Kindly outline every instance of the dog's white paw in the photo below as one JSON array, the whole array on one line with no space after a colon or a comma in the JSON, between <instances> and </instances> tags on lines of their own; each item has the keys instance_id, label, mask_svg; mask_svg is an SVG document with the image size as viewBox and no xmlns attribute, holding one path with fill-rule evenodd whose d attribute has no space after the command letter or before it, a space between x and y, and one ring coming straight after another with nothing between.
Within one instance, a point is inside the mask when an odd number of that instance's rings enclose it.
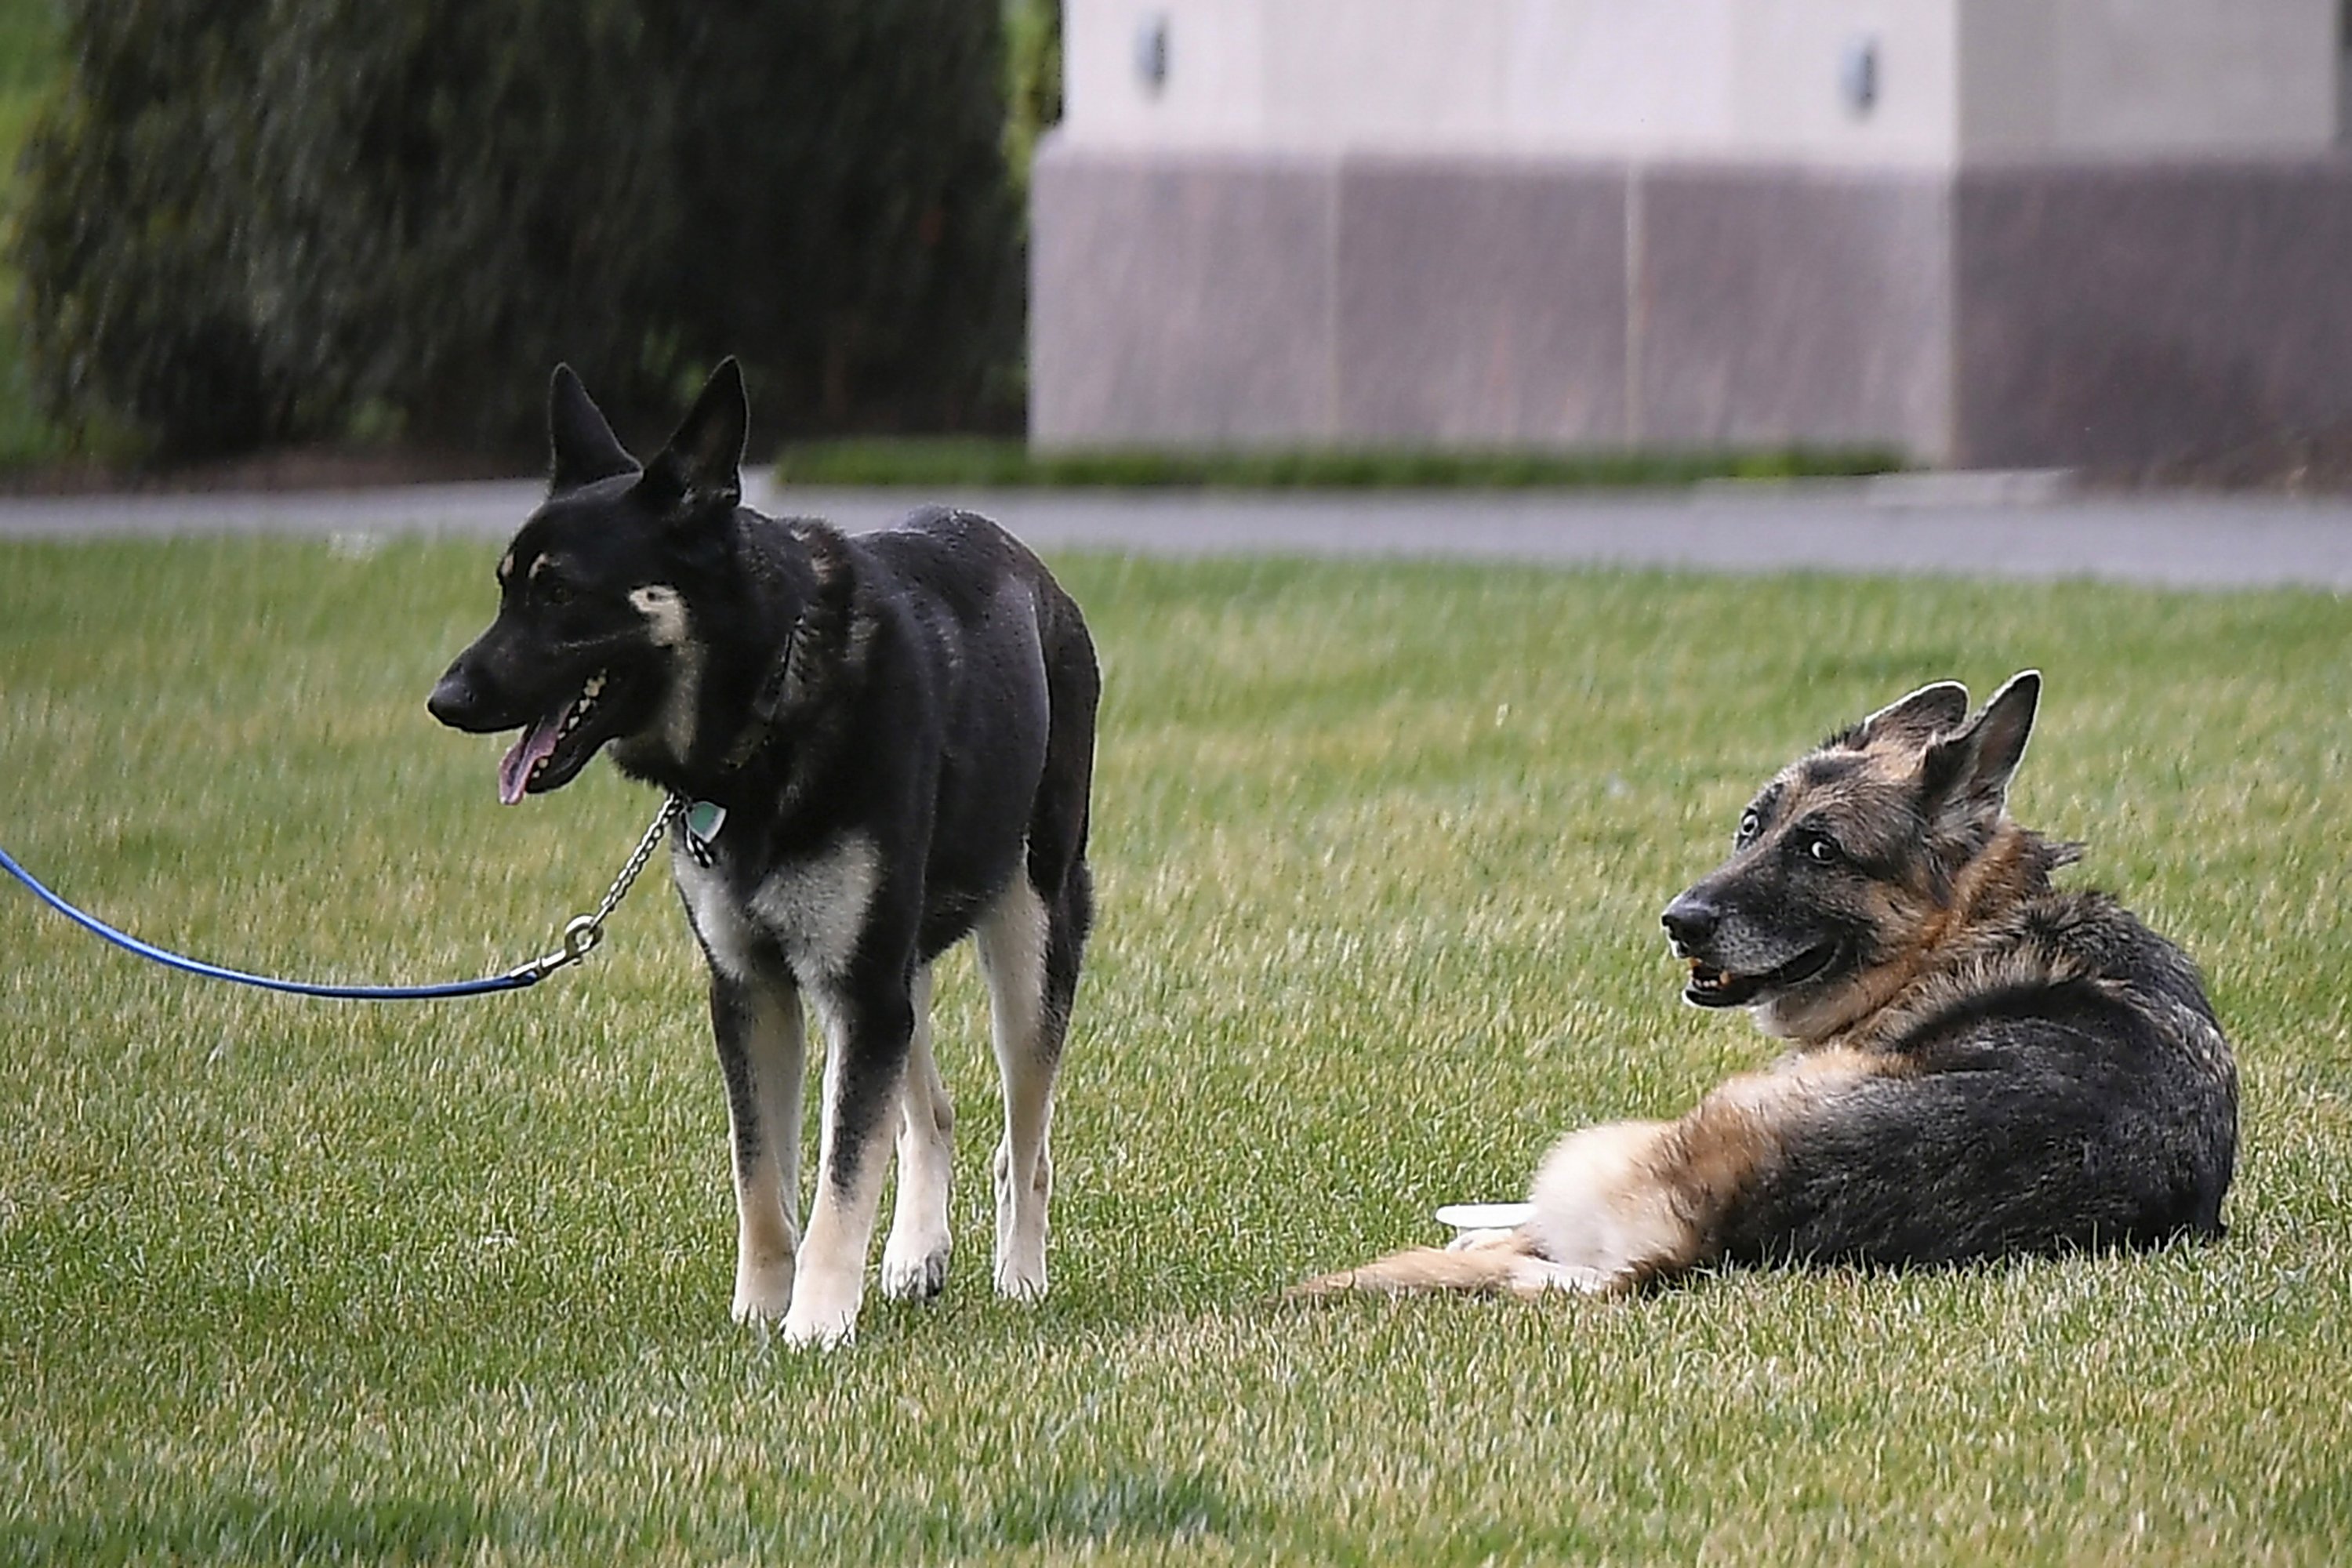
<instances>
[{"instance_id":1,"label":"dog's white paw","mask_svg":"<svg viewBox=\"0 0 2352 1568\"><path fill-rule=\"evenodd\" d=\"M919 1179L917 1162L909 1159L902 1143L902 1182L898 1205L884 1249L880 1279L883 1294L895 1300L927 1301L939 1296L946 1284L952 1249L944 1160L928 1165L931 1180Z\"/></svg>"},{"instance_id":2,"label":"dog's white paw","mask_svg":"<svg viewBox=\"0 0 2352 1568\"><path fill-rule=\"evenodd\" d=\"M738 1323L772 1322L786 1314L793 1295L794 1271L790 1262L762 1269L739 1269L730 1316Z\"/></svg>"},{"instance_id":3,"label":"dog's white paw","mask_svg":"<svg viewBox=\"0 0 2352 1568\"><path fill-rule=\"evenodd\" d=\"M994 1282L998 1294L1009 1300L1025 1302L1040 1301L1047 1293L1048 1286L1043 1249L1041 1245L1032 1257L1015 1255L999 1258L995 1268Z\"/></svg>"},{"instance_id":4,"label":"dog's white paw","mask_svg":"<svg viewBox=\"0 0 2352 1568\"><path fill-rule=\"evenodd\" d=\"M996 1152L992 1173L996 1206L994 1281L998 1294L1013 1300L1034 1301L1047 1294L1046 1249L1048 1229L1047 1210L1051 1188L1050 1165L1041 1152L1029 1190L1023 1192L1012 1177L1010 1152L1001 1144Z\"/></svg>"},{"instance_id":5,"label":"dog's white paw","mask_svg":"<svg viewBox=\"0 0 2352 1568\"><path fill-rule=\"evenodd\" d=\"M951 1249L950 1239L943 1235L936 1238L911 1237L903 1241L895 1230L885 1248L880 1275L881 1289L887 1299L903 1301L929 1301L941 1294L948 1277Z\"/></svg>"},{"instance_id":6,"label":"dog's white paw","mask_svg":"<svg viewBox=\"0 0 2352 1568\"><path fill-rule=\"evenodd\" d=\"M864 1283L856 1269L827 1270L803 1268L778 1331L786 1345L827 1350L848 1342L854 1338Z\"/></svg>"},{"instance_id":7,"label":"dog's white paw","mask_svg":"<svg viewBox=\"0 0 2352 1568\"><path fill-rule=\"evenodd\" d=\"M831 1350L849 1343L855 1339L856 1313L854 1307L848 1310L807 1309L796 1301L779 1325L778 1335L784 1344L795 1348Z\"/></svg>"}]
</instances>

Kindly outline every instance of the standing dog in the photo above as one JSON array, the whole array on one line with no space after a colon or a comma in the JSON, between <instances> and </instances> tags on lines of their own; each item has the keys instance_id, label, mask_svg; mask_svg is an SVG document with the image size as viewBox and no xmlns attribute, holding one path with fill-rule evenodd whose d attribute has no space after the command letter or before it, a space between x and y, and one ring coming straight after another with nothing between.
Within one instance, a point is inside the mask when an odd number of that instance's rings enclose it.
<instances>
[{"instance_id":1,"label":"standing dog","mask_svg":"<svg viewBox=\"0 0 2352 1568\"><path fill-rule=\"evenodd\" d=\"M787 1342L831 1346L853 1335L893 1126L900 1171L881 1282L893 1298L929 1299L942 1289L948 1266L952 1111L929 1041L929 965L950 944L975 934L1004 1087L1004 1132L995 1155L995 1286L1009 1297L1045 1293L1052 1094L1092 911L1086 847L1098 675L1081 613L1032 553L990 522L966 512L927 509L892 530L855 539L815 521L770 519L741 505L739 475L749 410L733 361L722 363L665 450L640 467L567 367L556 371L551 394L551 488L499 563L499 616L443 676L428 704L440 721L468 731L523 731L498 772L503 802L560 788L607 744L622 772L695 803L671 835L675 879L709 969L709 1007L728 1096L740 1237L732 1310L738 1320L782 1318ZM824 1037L820 1171L807 1232L797 1227L804 997Z\"/></svg>"},{"instance_id":2,"label":"standing dog","mask_svg":"<svg viewBox=\"0 0 2352 1568\"><path fill-rule=\"evenodd\" d=\"M1841 733L1776 776L1743 812L1728 860L1672 901L1662 917L1675 952L1691 965L1685 998L1701 1007L1743 1007L1795 1049L1770 1070L1731 1079L1676 1121L1606 1124L1570 1135L1549 1152L1517 1223L1466 1235L1453 1249L1408 1251L1301 1287L1309 1295L1349 1289L1620 1291L1717 1262L1931 1264L2218 1235L2236 1146L2236 1078L2231 1051L2189 961L2105 895L2053 889L2051 875L2079 853L2014 824L2003 805L2036 711L2039 675L2017 675L1972 719L1959 684L1929 685Z\"/></svg>"}]
</instances>

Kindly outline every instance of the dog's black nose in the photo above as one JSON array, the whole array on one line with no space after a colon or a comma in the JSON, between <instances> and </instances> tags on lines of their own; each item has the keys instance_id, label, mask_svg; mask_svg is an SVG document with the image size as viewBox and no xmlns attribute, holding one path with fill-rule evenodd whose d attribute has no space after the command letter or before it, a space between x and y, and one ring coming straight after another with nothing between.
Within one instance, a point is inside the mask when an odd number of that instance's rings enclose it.
<instances>
[{"instance_id":1,"label":"dog's black nose","mask_svg":"<svg viewBox=\"0 0 2352 1568\"><path fill-rule=\"evenodd\" d=\"M460 729L474 729L474 716L479 705L479 697L461 666L453 666L438 681L428 698L426 705L431 715L443 724Z\"/></svg>"},{"instance_id":2,"label":"dog's black nose","mask_svg":"<svg viewBox=\"0 0 2352 1568\"><path fill-rule=\"evenodd\" d=\"M1671 903L1662 914L1662 923L1677 952L1685 955L1706 943L1717 929L1719 919L1718 910L1702 899L1685 893Z\"/></svg>"}]
</instances>

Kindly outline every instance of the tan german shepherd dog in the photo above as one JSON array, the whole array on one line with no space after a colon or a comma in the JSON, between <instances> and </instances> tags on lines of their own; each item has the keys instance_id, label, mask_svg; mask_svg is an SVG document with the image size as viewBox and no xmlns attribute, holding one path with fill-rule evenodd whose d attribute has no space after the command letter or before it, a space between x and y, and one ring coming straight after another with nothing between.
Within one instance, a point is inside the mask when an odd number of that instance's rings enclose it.
<instances>
[{"instance_id":1,"label":"tan german shepherd dog","mask_svg":"<svg viewBox=\"0 0 2352 1568\"><path fill-rule=\"evenodd\" d=\"M1605 1124L1569 1135L1550 1151L1511 1222L1304 1283L1300 1293L1433 1290L1617 1292L1727 1262L1927 1265L2216 1237L2235 1158L2237 1089L2232 1055L2189 960L2105 894L2053 888L2053 874L2080 854L2009 820L2005 795L2032 730L2041 682L2032 671L2017 675L1972 718L1960 684L1932 684L1871 715L1781 771L1743 812L1728 859L1671 902L1662 919L1695 1005L1750 1008L1761 1028L1793 1047L1773 1068L1725 1081L1679 1120Z\"/></svg>"}]
</instances>

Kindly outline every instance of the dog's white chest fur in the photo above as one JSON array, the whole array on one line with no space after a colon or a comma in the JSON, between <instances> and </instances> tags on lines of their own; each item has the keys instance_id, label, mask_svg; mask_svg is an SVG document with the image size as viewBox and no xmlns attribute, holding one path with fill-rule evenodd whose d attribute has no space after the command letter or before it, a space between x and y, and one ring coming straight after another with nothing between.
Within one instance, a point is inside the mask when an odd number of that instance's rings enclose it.
<instances>
[{"instance_id":1,"label":"dog's white chest fur","mask_svg":"<svg viewBox=\"0 0 2352 1568\"><path fill-rule=\"evenodd\" d=\"M749 977L763 943L780 951L800 982L813 984L845 973L851 963L878 879L879 859L872 841L861 833L844 836L814 855L780 863L745 899L740 898L720 867L704 868L682 848L673 851L674 872L696 929L718 967L736 980Z\"/></svg>"}]
</instances>

